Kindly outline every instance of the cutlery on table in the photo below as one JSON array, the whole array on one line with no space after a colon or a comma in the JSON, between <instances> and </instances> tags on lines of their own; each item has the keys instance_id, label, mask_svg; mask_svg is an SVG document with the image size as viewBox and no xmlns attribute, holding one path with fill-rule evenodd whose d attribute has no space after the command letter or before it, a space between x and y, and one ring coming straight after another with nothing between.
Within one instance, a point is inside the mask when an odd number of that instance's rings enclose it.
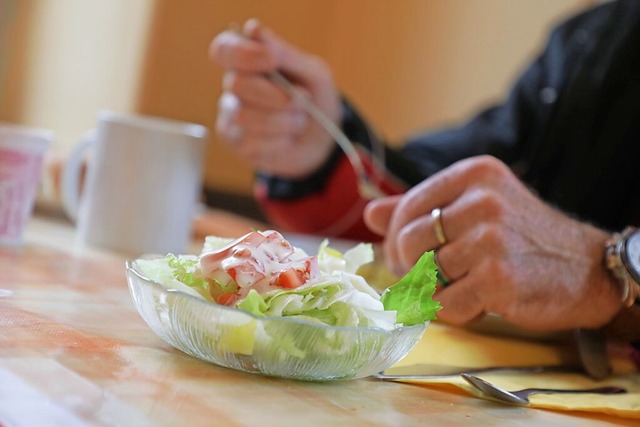
<instances>
[{"instance_id":1,"label":"cutlery on table","mask_svg":"<svg viewBox=\"0 0 640 427\"><path fill-rule=\"evenodd\" d=\"M515 391L509 391L471 374L464 373L460 375L471 385L486 395L500 401L520 405L525 405L529 404L528 396L538 393L550 394L561 393L580 393L603 394L619 394L626 393L626 389L614 386L608 386L595 388L581 389L562 389L540 388L531 388Z\"/></svg>"},{"instance_id":2,"label":"cutlery on table","mask_svg":"<svg viewBox=\"0 0 640 427\"><path fill-rule=\"evenodd\" d=\"M569 365L546 365L524 366L500 366L478 367L465 367L434 364L416 364L389 368L382 372L372 375L376 378L384 380L419 379L432 379L450 376L457 376L464 373L468 373L473 374L491 372L518 373L567 372L565 373L577 372L581 372L581 367Z\"/></svg>"}]
</instances>

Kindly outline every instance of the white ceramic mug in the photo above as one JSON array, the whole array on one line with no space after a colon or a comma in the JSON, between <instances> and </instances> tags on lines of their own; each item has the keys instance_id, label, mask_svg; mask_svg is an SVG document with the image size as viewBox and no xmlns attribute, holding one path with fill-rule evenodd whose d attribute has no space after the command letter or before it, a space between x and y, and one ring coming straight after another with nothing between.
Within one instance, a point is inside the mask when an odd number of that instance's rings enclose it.
<instances>
[{"instance_id":1,"label":"white ceramic mug","mask_svg":"<svg viewBox=\"0 0 640 427\"><path fill-rule=\"evenodd\" d=\"M0 246L16 246L21 245L25 226L31 215L41 175L44 156L54 134L50 131L30 128L16 125L0 123Z\"/></svg>"},{"instance_id":2,"label":"white ceramic mug","mask_svg":"<svg viewBox=\"0 0 640 427\"><path fill-rule=\"evenodd\" d=\"M77 143L64 166L62 178L62 193L63 205L68 215L77 222L77 237L80 244L100 247L128 254L157 253L182 253L187 250L190 239L193 217L202 183L202 165L207 134L206 128L201 125L154 117L103 111L98 114L97 127ZM81 186L82 168L88 147L91 148L85 182Z\"/></svg>"}]
</instances>

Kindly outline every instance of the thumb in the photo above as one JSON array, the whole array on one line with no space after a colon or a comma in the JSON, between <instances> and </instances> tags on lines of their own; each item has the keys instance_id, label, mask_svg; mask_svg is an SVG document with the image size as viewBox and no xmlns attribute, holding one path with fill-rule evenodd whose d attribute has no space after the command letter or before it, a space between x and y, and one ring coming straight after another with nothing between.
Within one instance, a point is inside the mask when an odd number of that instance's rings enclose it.
<instances>
[{"instance_id":1,"label":"thumb","mask_svg":"<svg viewBox=\"0 0 640 427\"><path fill-rule=\"evenodd\" d=\"M364 220L367 226L374 232L382 236L386 235L391 217L396 206L402 196L397 194L396 196L386 197L374 200L368 203L364 212Z\"/></svg>"}]
</instances>

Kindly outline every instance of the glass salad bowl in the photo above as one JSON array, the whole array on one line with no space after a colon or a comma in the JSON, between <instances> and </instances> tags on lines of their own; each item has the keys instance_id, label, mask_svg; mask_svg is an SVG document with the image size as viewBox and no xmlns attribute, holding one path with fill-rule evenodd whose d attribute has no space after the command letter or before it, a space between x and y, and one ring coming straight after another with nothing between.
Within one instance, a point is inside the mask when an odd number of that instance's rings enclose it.
<instances>
[{"instance_id":1,"label":"glass salad bowl","mask_svg":"<svg viewBox=\"0 0 640 427\"><path fill-rule=\"evenodd\" d=\"M243 310L213 303L181 291L170 289L145 277L135 260L126 262L126 270L129 287L135 306L142 317L153 331L163 340L177 349L197 358L223 367L270 376L311 381L344 380L360 378L380 372L402 359L422 337L428 323L388 330L371 327L352 327L330 326L298 319L275 316L258 317Z\"/></svg>"}]
</instances>

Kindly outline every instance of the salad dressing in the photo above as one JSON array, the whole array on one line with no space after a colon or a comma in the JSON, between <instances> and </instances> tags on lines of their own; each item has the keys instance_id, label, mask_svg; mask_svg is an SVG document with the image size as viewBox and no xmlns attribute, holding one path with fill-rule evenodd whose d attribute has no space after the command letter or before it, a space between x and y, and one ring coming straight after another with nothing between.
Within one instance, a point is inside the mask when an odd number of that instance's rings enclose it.
<instances>
[{"instance_id":1,"label":"salad dressing","mask_svg":"<svg viewBox=\"0 0 640 427\"><path fill-rule=\"evenodd\" d=\"M212 279L223 287L235 289L238 297L243 298L253 289L261 295L278 288L293 289L319 277L318 261L316 256L301 256L281 234L276 231L270 230L263 232L252 232L216 250L203 254L200 259L201 270L205 278Z\"/></svg>"}]
</instances>

